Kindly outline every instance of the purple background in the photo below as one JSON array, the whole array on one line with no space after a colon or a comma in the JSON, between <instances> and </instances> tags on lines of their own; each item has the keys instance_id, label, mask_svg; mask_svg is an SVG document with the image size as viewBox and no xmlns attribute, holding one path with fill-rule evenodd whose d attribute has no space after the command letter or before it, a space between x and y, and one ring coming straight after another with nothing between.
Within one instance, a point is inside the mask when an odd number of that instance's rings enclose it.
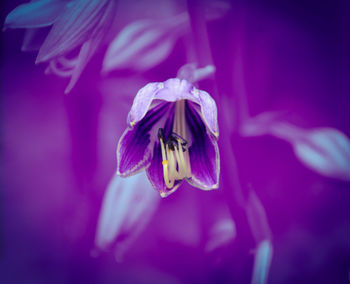
<instances>
[{"instance_id":1,"label":"purple background","mask_svg":"<svg viewBox=\"0 0 350 284\"><path fill-rule=\"evenodd\" d=\"M164 62L143 74L119 71L103 78L99 73L104 50L100 51L89 64L70 95L62 94L68 80L51 75L44 75L44 65L34 66L35 53L24 53L20 51L24 30L8 30L2 34L1 83L1 145L0 240L0 283L249 283L252 269L254 242L244 219L236 220L237 232L244 232L241 250L230 244L215 254L204 254L203 247L208 237L208 229L227 202L221 191L204 192L186 185L162 202L151 222L127 253L124 263L118 265L114 260L112 251L93 254L96 225L104 191L116 167L115 148L125 125L126 116L136 91L150 81L162 81L175 76L178 69L185 61L184 40L178 41L172 53ZM350 60L350 1L235 1L225 18L207 24L220 93L230 96L231 110L235 109L235 91L244 89L252 116L266 111L285 111L285 120L305 128L325 126L336 128L350 136L349 96ZM242 183L254 188L266 211L273 238L274 251L268 283L348 283L350 267L350 187L348 183L322 177L306 168L296 159L289 144L271 136L251 138L233 138L233 144ZM5 1L1 10L1 21L17 5L22 1ZM243 73L235 69L240 59Z\"/></svg>"}]
</instances>

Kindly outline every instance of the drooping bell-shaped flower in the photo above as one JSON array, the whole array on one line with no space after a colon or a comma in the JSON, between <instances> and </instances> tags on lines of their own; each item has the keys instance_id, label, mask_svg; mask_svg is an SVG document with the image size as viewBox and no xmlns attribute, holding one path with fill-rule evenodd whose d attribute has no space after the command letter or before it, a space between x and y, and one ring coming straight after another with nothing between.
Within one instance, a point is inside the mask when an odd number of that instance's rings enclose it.
<instances>
[{"instance_id":1,"label":"drooping bell-shaped flower","mask_svg":"<svg viewBox=\"0 0 350 284\"><path fill-rule=\"evenodd\" d=\"M117 171L119 175L126 177L134 174L145 168L149 179L155 189L159 191L161 196L165 197L176 190L185 179L194 186L204 190L210 190L218 187L219 179L219 152L217 143L218 133L217 111L216 104L209 94L196 88L187 81L176 78L167 80L163 83L151 83L140 89L135 98L127 119L128 127L118 142L117 154L118 164Z\"/></svg>"}]
</instances>

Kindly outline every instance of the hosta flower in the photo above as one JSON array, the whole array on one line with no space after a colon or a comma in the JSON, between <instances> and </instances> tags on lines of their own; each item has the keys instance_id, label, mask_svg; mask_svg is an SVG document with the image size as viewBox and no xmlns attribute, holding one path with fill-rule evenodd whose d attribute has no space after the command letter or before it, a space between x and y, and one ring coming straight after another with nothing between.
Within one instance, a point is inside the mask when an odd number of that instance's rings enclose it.
<instances>
[{"instance_id":1,"label":"hosta flower","mask_svg":"<svg viewBox=\"0 0 350 284\"><path fill-rule=\"evenodd\" d=\"M149 179L155 189L159 191L161 196L165 197L176 190L185 179L195 187L205 190L213 189L218 187L219 171L219 154L217 142L218 134L217 111L215 102L208 93L197 89L185 80L175 79L170 79L163 83L151 83L140 89L135 98L127 119L128 127L118 142L117 154L118 164L117 171L119 175L126 177L134 174L145 168Z\"/></svg>"},{"instance_id":2,"label":"hosta flower","mask_svg":"<svg viewBox=\"0 0 350 284\"><path fill-rule=\"evenodd\" d=\"M78 79L86 65L89 61L100 45L104 37L113 18L115 10L113 0L91 0L93 1L79 0L66 1L64 0L37 0L19 6L9 13L5 21L4 28L28 28L22 48L23 50L32 49L32 42L42 38L38 34L40 28L53 26L45 39L41 44L36 61L36 63L47 62L48 66L46 73L51 72L64 77L70 77L70 82L65 91L66 93L70 91Z\"/></svg>"}]
</instances>

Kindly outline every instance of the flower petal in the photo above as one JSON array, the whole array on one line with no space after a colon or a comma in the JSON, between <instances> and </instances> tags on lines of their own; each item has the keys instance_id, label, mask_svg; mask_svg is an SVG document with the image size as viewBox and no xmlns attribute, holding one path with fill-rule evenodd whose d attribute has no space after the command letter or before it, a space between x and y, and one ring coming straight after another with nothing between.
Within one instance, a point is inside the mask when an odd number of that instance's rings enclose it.
<instances>
[{"instance_id":1,"label":"flower petal","mask_svg":"<svg viewBox=\"0 0 350 284\"><path fill-rule=\"evenodd\" d=\"M57 19L40 50L37 58L37 62L42 62L64 54L72 50L90 38L96 26L101 20L107 8L108 0L95 0L91 1L79 0L75 0L65 7L65 9Z\"/></svg>"},{"instance_id":2,"label":"flower petal","mask_svg":"<svg viewBox=\"0 0 350 284\"><path fill-rule=\"evenodd\" d=\"M117 151L117 156L118 164L117 171L119 175L124 176L128 176L134 174L149 164L151 156L151 152L149 148L152 147L150 131L154 126L164 115L169 108L169 104L160 104L148 112L144 119L132 128L127 128L122 136L119 141Z\"/></svg>"},{"instance_id":3,"label":"flower petal","mask_svg":"<svg viewBox=\"0 0 350 284\"><path fill-rule=\"evenodd\" d=\"M149 83L144 87L139 90L134 99L133 104L127 118L127 122L130 127L131 125L131 127L142 119L146 114L153 100L155 94L159 89L163 88L163 83Z\"/></svg>"},{"instance_id":4,"label":"flower petal","mask_svg":"<svg viewBox=\"0 0 350 284\"><path fill-rule=\"evenodd\" d=\"M181 185L182 181L176 180L172 188L168 188L165 183L163 174L163 170L161 148L160 144L157 140L154 144L152 153L153 153L151 161L149 166L146 171L148 176L149 180L155 189L160 193L161 197L166 197L172 193ZM174 105L169 103L169 112L170 114L165 122L162 126L163 126L164 133L166 137L171 133L173 127L174 117L173 113L174 111Z\"/></svg>"},{"instance_id":5,"label":"flower petal","mask_svg":"<svg viewBox=\"0 0 350 284\"><path fill-rule=\"evenodd\" d=\"M66 2L57 0L42 0L38 1L33 1L29 3L20 5L10 12L6 18L4 28L36 28L48 26L53 24L57 18L64 9Z\"/></svg>"},{"instance_id":6,"label":"flower petal","mask_svg":"<svg viewBox=\"0 0 350 284\"><path fill-rule=\"evenodd\" d=\"M204 190L209 190L218 188L220 167L218 146L216 140L213 135L207 132L206 127L202 120L200 115L191 104L187 104L186 111L186 117L188 126L192 135L192 143L189 148L190 158L192 177L188 181L193 185Z\"/></svg>"},{"instance_id":7,"label":"flower petal","mask_svg":"<svg viewBox=\"0 0 350 284\"><path fill-rule=\"evenodd\" d=\"M203 118L210 131L217 137L218 135L217 109L216 104L213 98L209 94L204 91L197 89L185 80L181 80L177 78L173 79L170 79L164 82L164 88L157 92L154 98L169 101L176 101L182 99L186 99L194 102L200 105Z\"/></svg>"},{"instance_id":8,"label":"flower petal","mask_svg":"<svg viewBox=\"0 0 350 284\"><path fill-rule=\"evenodd\" d=\"M159 203L160 199L149 183L144 173L139 174L128 178L122 178L116 175L112 179L105 193L99 219L96 235L95 243L97 247L103 249L109 246L113 241L117 241L117 249L116 254L119 261L125 252L136 238L146 226L153 215Z\"/></svg>"},{"instance_id":9,"label":"flower petal","mask_svg":"<svg viewBox=\"0 0 350 284\"><path fill-rule=\"evenodd\" d=\"M133 105L129 113L128 120L129 123L136 123L141 120L146 113L148 108L152 104L153 99L157 99L172 102L183 99L186 99L194 102L200 105L203 119L211 133L218 137L217 107L215 102L208 93L199 90L193 87L190 83L185 80L181 80L177 78L167 80L163 83L150 83L140 90L135 97Z\"/></svg>"}]
</instances>

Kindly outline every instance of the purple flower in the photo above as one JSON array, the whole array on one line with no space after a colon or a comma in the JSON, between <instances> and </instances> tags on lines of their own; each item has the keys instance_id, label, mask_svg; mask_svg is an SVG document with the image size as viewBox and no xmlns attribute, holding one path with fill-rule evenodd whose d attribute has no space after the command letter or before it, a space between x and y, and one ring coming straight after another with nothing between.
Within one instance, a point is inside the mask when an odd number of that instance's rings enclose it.
<instances>
[{"instance_id":1,"label":"purple flower","mask_svg":"<svg viewBox=\"0 0 350 284\"><path fill-rule=\"evenodd\" d=\"M204 190L210 190L218 187L219 177L219 154L217 142L218 134L217 112L216 103L207 92L197 89L185 80L176 79L168 79L163 83L151 83L140 89L135 98L127 119L128 127L118 142L117 154L118 164L117 173L123 177L130 176L146 168L147 175L154 188L158 190L162 197L166 197L177 189L184 179L194 186Z\"/></svg>"},{"instance_id":2,"label":"purple flower","mask_svg":"<svg viewBox=\"0 0 350 284\"><path fill-rule=\"evenodd\" d=\"M115 10L113 0L96 0L92 1L78 0L69 1L51 0L38 0L32 2L20 5L10 12L5 21L4 28L26 28L27 32L25 38L22 48L24 50L31 50L33 46L40 47L36 61L36 63L48 62L48 67L46 73L54 73L63 77L70 77L70 81L65 91L67 93L71 90L77 81L88 62L100 46L109 26L113 19ZM44 41L39 34L41 28L53 25ZM40 43L37 42L40 38Z\"/></svg>"}]
</instances>

